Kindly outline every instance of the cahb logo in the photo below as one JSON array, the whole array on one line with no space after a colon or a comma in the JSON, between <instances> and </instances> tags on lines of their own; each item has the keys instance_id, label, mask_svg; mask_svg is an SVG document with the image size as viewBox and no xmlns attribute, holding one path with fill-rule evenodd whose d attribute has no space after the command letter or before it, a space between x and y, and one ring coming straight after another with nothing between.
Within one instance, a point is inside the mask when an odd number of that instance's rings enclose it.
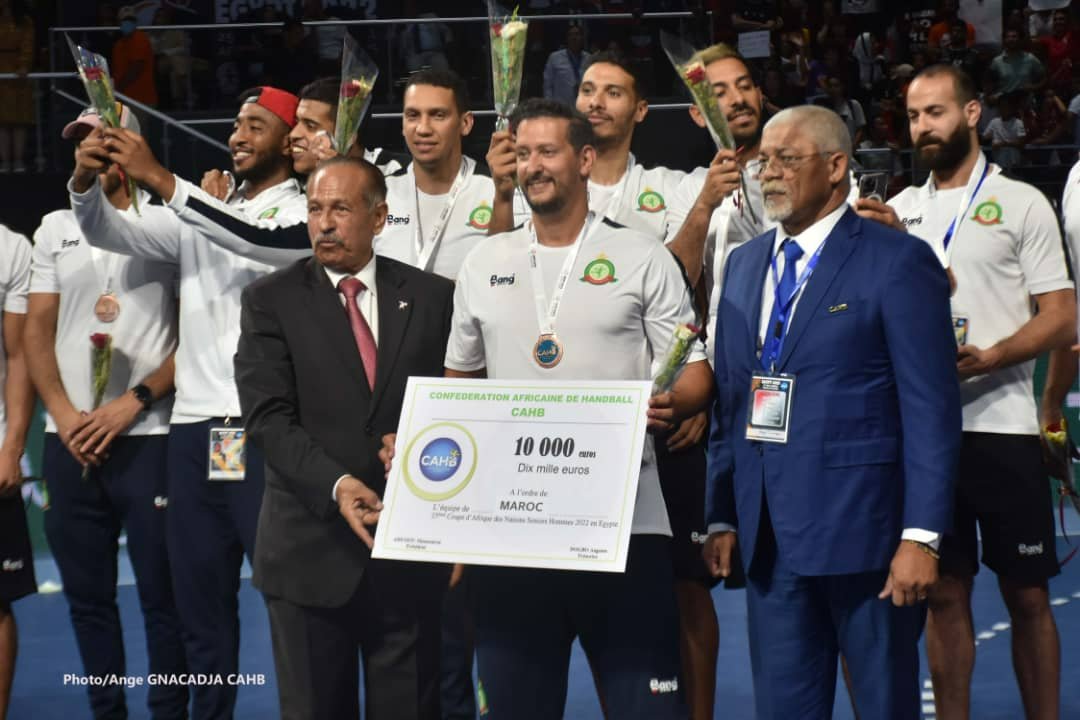
<instances>
[{"instance_id":1,"label":"cahb logo","mask_svg":"<svg viewBox=\"0 0 1080 720\"><path fill-rule=\"evenodd\" d=\"M420 466L422 474L430 480L437 482L442 482L452 477L459 469L461 458L461 448L452 438L442 437L431 441L422 450L420 458Z\"/></svg>"},{"instance_id":2,"label":"cahb logo","mask_svg":"<svg viewBox=\"0 0 1080 720\"><path fill-rule=\"evenodd\" d=\"M477 464L477 452L475 440L463 426L450 422L440 422L427 426L416 433L408 443L404 452L403 477L406 485L415 497L431 502L440 502L448 499L462 491L472 478Z\"/></svg>"}]
</instances>

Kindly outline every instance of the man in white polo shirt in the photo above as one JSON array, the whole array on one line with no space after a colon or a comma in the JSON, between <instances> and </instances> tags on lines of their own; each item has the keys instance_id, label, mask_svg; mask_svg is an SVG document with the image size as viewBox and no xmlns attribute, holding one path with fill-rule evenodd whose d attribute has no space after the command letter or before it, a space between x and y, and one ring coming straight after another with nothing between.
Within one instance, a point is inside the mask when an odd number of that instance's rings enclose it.
<instances>
[{"instance_id":1,"label":"man in white polo shirt","mask_svg":"<svg viewBox=\"0 0 1080 720\"><path fill-rule=\"evenodd\" d=\"M600 216L659 239L666 237L669 201L686 173L662 166L646 167L640 164L630 150L636 126L643 122L648 112L648 102L635 70L622 55L612 52L601 52L590 57L576 96L576 109L588 117L596 137L596 163L588 184L589 209ZM493 134L488 159L497 192L491 233L504 232L529 220L531 210L523 193L512 184L515 168L513 139L508 132Z\"/></svg>"},{"instance_id":2,"label":"man in white polo shirt","mask_svg":"<svg viewBox=\"0 0 1080 720\"><path fill-rule=\"evenodd\" d=\"M527 226L486 239L469 255L459 275L446 367L449 377L648 379L653 359L667 351L677 324L693 322L691 299L676 261L655 238L620 226L588 210L587 185L595 156L592 128L585 117L559 102L532 99L520 105L511 120L517 147L517 179L534 211ZM679 687L678 618L668 546L671 532L650 443L646 443L626 573L613 575L476 566L465 570L474 583L479 671L490 717L522 719L559 717L565 702L569 645L577 635L590 658L607 713L617 718L681 718L687 716ZM699 342L673 393L676 398L707 398L711 390L708 366ZM562 307L564 311L540 317L534 290L539 285L545 297L544 307ZM535 352L544 339L559 354L557 364ZM668 691L649 690L659 682Z\"/></svg>"},{"instance_id":3,"label":"man in white polo shirt","mask_svg":"<svg viewBox=\"0 0 1080 720\"><path fill-rule=\"evenodd\" d=\"M958 346L957 365L963 403L963 436L953 528L941 541L941 581L930 589L927 647L939 717L968 717L974 654L970 593L979 562L976 522L981 532L982 562L994 571L1011 620L1014 664L1028 717L1057 717L1059 702L1059 640L1048 597L1048 579L1058 573L1053 512L1039 442L1039 424L1032 386L1036 356L1070 343L1076 327L1075 295L1056 218L1046 198L1033 186L1008 178L986 160L978 145L979 106L970 77L951 65L935 65L920 72L907 91L908 118L917 159L933 172L925 186L907 188L886 205L862 199L857 206L862 214L915 234L930 243L956 284L951 305Z\"/></svg>"},{"instance_id":4,"label":"man in white polo shirt","mask_svg":"<svg viewBox=\"0 0 1080 720\"><path fill-rule=\"evenodd\" d=\"M254 448L246 447L232 363L239 335L240 293L252 281L274 270L274 266L243 259L211 243L202 231L184 221L188 200L197 196L217 202L197 188L148 162L143 140L119 128L84 140L76 157L77 165L69 186L72 209L86 239L97 248L178 265L180 278L180 319L176 366L176 396L170 425L168 455L169 522L167 528L174 591L183 625L189 672L223 675L237 672L239 640L237 593L243 555L252 556L263 489L263 461ZM288 133L295 120L296 96L265 86L245 94L229 144L235 172L243 182L228 205L250 219L275 217L283 224L306 218L306 201L291 173ZM144 207L132 223L120 216L93 181L99 170L110 161L161 194L169 208ZM231 717L236 695L236 685L193 686L193 719Z\"/></svg>"},{"instance_id":5,"label":"man in white polo shirt","mask_svg":"<svg viewBox=\"0 0 1080 720\"><path fill-rule=\"evenodd\" d=\"M27 307L31 246L25 237L0 225L0 308L2 315L0 326L0 386L3 390L0 401L0 550L0 719L6 718L16 663L17 639L16 620L11 607L13 602L36 591L32 550L21 490L21 462L34 401L33 391L28 374L22 339Z\"/></svg>"},{"instance_id":6,"label":"man in white polo shirt","mask_svg":"<svg viewBox=\"0 0 1080 720\"><path fill-rule=\"evenodd\" d=\"M407 167L387 177L387 201L389 213L384 230L375 240L376 253L455 280L464 257L488 232L494 190L491 179L475 160L462 153L462 141L472 130L473 124L466 84L454 71L428 69L410 74L404 93L402 131L412 159Z\"/></svg>"},{"instance_id":7,"label":"man in white polo shirt","mask_svg":"<svg viewBox=\"0 0 1080 720\"><path fill-rule=\"evenodd\" d=\"M31 376L47 411L42 471L51 497L45 516L45 529L61 578L86 676L122 676L126 673L120 616L116 601L118 539L122 531L127 533L127 548L139 592L151 673L184 673L186 668L180 621L173 596L166 543L167 467L166 453L177 338L177 272L174 264L125 256L89 246L70 209L46 214L35 236L25 341ZM148 690L148 706L153 717L185 718L188 701L187 686L153 685ZM124 717L127 711L123 685L90 685L87 690L94 717ZM129 223L137 220L119 169L114 164L97 177L108 203ZM96 404L91 335L108 334L112 357L104 393ZM79 142L103 123L91 108L65 127L63 137ZM140 131L134 114L124 107L121 114L123 126L134 132ZM148 193L137 198L145 213L150 211Z\"/></svg>"}]
</instances>

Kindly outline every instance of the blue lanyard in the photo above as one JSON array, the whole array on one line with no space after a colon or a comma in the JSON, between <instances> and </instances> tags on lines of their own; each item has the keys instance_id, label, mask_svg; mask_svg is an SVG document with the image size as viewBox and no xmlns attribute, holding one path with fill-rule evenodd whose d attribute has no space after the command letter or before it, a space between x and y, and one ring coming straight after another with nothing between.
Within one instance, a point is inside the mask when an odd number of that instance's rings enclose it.
<instances>
[{"instance_id":1,"label":"blue lanyard","mask_svg":"<svg viewBox=\"0 0 1080 720\"><path fill-rule=\"evenodd\" d=\"M947 251L952 240L958 219L962 221L963 218L971 207L975 200L983 182L987 176L991 165L988 161L984 166L983 172L971 196L968 201L967 205L959 215L954 217L947 230L943 240L944 251Z\"/></svg>"},{"instance_id":2,"label":"blue lanyard","mask_svg":"<svg viewBox=\"0 0 1080 720\"><path fill-rule=\"evenodd\" d=\"M774 304L778 309L776 326L766 329L766 333L773 333L777 340L775 357L772 361L771 371L775 369L775 361L781 357L789 323L790 313L795 299L799 294L814 270L819 260L825 245L824 241L808 261L806 266L797 281L795 287L786 299L779 298L779 273L777 267L776 259L779 252L773 255L771 259L771 264L774 283Z\"/></svg>"}]
</instances>

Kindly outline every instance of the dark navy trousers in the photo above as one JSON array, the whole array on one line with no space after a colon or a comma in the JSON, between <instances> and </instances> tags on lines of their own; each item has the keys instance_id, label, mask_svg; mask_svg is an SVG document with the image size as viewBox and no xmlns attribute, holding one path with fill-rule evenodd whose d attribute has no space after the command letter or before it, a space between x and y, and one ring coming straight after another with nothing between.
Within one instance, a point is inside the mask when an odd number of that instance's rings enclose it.
<instances>
[{"instance_id":1,"label":"dark navy trousers","mask_svg":"<svg viewBox=\"0 0 1080 720\"><path fill-rule=\"evenodd\" d=\"M228 684L228 675L237 673L240 631L237 598L243 557L253 558L257 523L264 487L263 455L249 444L246 449L246 477L237 481L209 481L209 432L211 427L224 427L224 417L208 421L171 425L168 448L168 484L170 500L167 533L170 562L177 606L183 626L183 639L190 673L220 674L224 684L197 685L193 687L192 720L228 719L232 717L236 698L236 686Z\"/></svg>"},{"instance_id":2,"label":"dark navy trousers","mask_svg":"<svg viewBox=\"0 0 1080 720\"><path fill-rule=\"evenodd\" d=\"M112 442L106 462L83 479L81 468L54 432L45 435L43 473L50 500L45 515L45 530L55 560L59 568L85 673L92 676L125 675L125 658L120 618L116 602L118 540L122 530L126 530L128 552L134 572L145 628L150 673L184 673L186 668L179 620L174 601L166 542L166 519L169 502L166 481L166 436L120 436ZM154 720L187 718L188 687L159 684L148 686L148 706ZM113 720L128 717L122 685L98 686L88 685L93 718Z\"/></svg>"}]
</instances>

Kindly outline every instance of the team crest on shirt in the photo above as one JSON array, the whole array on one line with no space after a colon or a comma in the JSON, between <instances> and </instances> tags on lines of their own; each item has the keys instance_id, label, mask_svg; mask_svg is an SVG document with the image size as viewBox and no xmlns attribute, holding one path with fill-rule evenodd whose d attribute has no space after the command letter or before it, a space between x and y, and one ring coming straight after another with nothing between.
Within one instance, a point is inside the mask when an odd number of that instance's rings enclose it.
<instances>
[{"instance_id":1,"label":"team crest on shirt","mask_svg":"<svg viewBox=\"0 0 1080 720\"><path fill-rule=\"evenodd\" d=\"M492 217L492 208L485 202L480 202L482 203L471 211L468 220L467 225L476 229L485 230L489 228Z\"/></svg>"},{"instance_id":2,"label":"team crest on shirt","mask_svg":"<svg viewBox=\"0 0 1080 720\"><path fill-rule=\"evenodd\" d=\"M602 254L586 265L581 281L594 285L602 285L613 282L617 282L615 275L615 267L613 263Z\"/></svg>"},{"instance_id":3,"label":"team crest on shirt","mask_svg":"<svg viewBox=\"0 0 1080 720\"><path fill-rule=\"evenodd\" d=\"M262 212L258 217L258 219L271 219L275 217L279 209L278 207L272 207Z\"/></svg>"},{"instance_id":4,"label":"team crest on shirt","mask_svg":"<svg viewBox=\"0 0 1080 720\"><path fill-rule=\"evenodd\" d=\"M994 197L977 206L971 219L985 226L1000 224L1002 221L1003 210Z\"/></svg>"},{"instance_id":5,"label":"team crest on shirt","mask_svg":"<svg viewBox=\"0 0 1080 720\"><path fill-rule=\"evenodd\" d=\"M638 196L638 210L651 213L656 213L666 209L665 201L662 195L650 188L646 187L644 191Z\"/></svg>"}]
</instances>

